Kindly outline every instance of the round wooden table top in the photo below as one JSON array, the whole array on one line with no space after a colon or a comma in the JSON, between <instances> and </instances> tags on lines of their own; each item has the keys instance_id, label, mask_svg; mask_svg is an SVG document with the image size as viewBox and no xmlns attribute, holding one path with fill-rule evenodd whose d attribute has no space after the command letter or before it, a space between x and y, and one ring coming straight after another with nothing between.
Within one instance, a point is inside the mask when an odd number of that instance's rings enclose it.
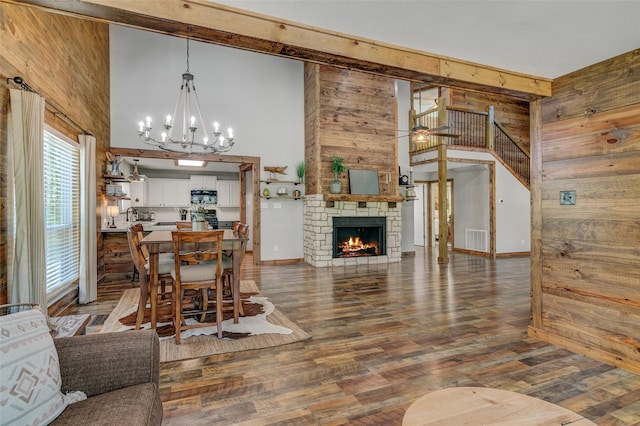
<instances>
[{"instance_id":1,"label":"round wooden table top","mask_svg":"<svg viewBox=\"0 0 640 426\"><path fill-rule=\"evenodd\" d=\"M403 419L402 426L427 425L510 425L548 425L597 426L595 423L567 409L546 401L514 392L490 388L474 387L458 387L438 390L430 393L416 400L407 410Z\"/></svg>"}]
</instances>

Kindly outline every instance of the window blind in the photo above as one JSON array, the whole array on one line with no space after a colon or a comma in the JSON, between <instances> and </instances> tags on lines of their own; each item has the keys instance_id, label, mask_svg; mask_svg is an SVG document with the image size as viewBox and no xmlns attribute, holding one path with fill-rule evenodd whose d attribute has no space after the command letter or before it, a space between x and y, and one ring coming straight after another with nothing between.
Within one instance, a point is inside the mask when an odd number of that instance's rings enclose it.
<instances>
[{"instance_id":1,"label":"window blind","mask_svg":"<svg viewBox=\"0 0 640 426\"><path fill-rule=\"evenodd\" d=\"M47 295L49 298L77 280L79 276L80 252L80 152L79 145L69 141L64 140L50 132L44 131L44 167L45 247Z\"/></svg>"}]
</instances>

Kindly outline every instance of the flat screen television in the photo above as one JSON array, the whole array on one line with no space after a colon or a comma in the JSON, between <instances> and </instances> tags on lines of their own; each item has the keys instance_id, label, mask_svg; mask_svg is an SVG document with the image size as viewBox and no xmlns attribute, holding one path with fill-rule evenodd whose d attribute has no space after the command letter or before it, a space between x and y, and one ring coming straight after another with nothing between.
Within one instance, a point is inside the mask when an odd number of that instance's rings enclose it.
<instances>
[{"instance_id":1,"label":"flat screen television","mask_svg":"<svg viewBox=\"0 0 640 426\"><path fill-rule=\"evenodd\" d=\"M349 168L349 184L350 194L367 195L379 195L379 187L378 172L377 170L363 169L355 169Z\"/></svg>"}]
</instances>

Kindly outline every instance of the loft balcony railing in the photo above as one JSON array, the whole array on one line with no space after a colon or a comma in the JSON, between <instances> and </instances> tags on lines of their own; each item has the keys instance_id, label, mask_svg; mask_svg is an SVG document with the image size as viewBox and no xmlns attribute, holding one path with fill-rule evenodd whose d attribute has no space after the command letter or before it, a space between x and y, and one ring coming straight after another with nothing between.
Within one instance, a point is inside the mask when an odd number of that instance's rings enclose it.
<instances>
[{"instance_id":1,"label":"loft balcony railing","mask_svg":"<svg viewBox=\"0 0 640 426\"><path fill-rule=\"evenodd\" d=\"M461 135L457 138L445 138L447 145L453 147L464 147L491 150L503 163L518 178L528 187L530 186L530 159L529 154L508 132L502 125L494 120L494 111L491 105L487 112L466 110L461 108L439 105L411 117L412 126L420 125L430 128L434 128L445 125L449 127L446 132ZM420 141L412 140L410 147L410 155L436 148L439 142L439 137L432 136Z\"/></svg>"}]
</instances>

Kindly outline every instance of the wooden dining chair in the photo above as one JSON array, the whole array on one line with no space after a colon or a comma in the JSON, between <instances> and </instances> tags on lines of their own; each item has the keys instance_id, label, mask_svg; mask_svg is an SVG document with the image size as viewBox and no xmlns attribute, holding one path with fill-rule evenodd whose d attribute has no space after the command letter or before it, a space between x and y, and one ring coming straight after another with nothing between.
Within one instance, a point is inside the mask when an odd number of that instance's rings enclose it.
<instances>
[{"instance_id":1,"label":"wooden dining chair","mask_svg":"<svg viewBox=\"0 0 640 426\"><path fill-rule=\"evenodd\" d=\"M223 274L224 292L230 296L232 300L235 291L239 291L239 289L234 289L233 286L234 277L233 270L233 252L232 250L224 254L223 269ZM241 248L239 252L241 257L240 258L239 264L242 264L246 251L248 240L248 225L239 223L238 231L236 231L238 235L245 239L241 242ZM239 305L239 315L244 316L244 311L241 302ZM234 323L237 317L234 312Z\"/></svg>"},{"instance_id":2,"label":"wooden dining chair","mask_svg":"<svg viewBox=\"0 0 640 426\"><path fill-rule=\"evenodd\" d=\"M190 221L180 221L175 223L178 230L183 229L192 229L193 225L194 224ZM204 225L205 229L208 229L208 221L204 221Z\"/></svg>"},{"instance_id":3,"label":"wooden dining chair","mask_svg":"<svg viewBox=\"0 0 640 426\"><path fill-rule=\"evenodd\" d=\"M205 321L206 314L215 313L215 322L218 328L218 337L222 338L223 305L222 284L223 257L222 248L224 230L202 231L179 231L172 231L172 238L174 246L174 267L171 272L173 283L172 301L173 305L173 321L175 329L175 343L180 345L180 336L182 331L192 328L211 326L213 324ZM185 303L185 295L193 296L193 302ZM200 322L186 321L191 317L200 317ZM214 299L210 305L209 299L212 292Z\"/></svg>"},{"instance_id":4,"label":"wooden dining chair","mask_svg":"<svg viewBox=\"0 0 640 426\"><path fill-rule=\"evenodd\" d=\"M130 226L127 232L127 238L130 251L134 266L137 270L140 277L140 294L135 329L140 330L146 308L147 301L153 305L158 306L158 296L161 300L160 305L168 305L169 301L167 297L166 283L172 279L170 273L173 266L173 253L163 253L159 256L158 269L158 280L160 283L160 294L157 287L149 288L149 254L145 247L140 244L140 240L144 237L142 224L136 224ZM156 329L157 318L151 317L151 327ZM151 310L157 313L157 308Z\"/></svg>"},{"instance_id":5,"label":"wooden dining chair","mask_svg":"<svg viewBox=\"0 0 640 426\"><path fill-rule=\"evenodd\" d=\"M249 227L247 224L243 223L239 223L237 231L238 232L242 234L248 234L248 231Z\"/></svg>"}]
</instances>

